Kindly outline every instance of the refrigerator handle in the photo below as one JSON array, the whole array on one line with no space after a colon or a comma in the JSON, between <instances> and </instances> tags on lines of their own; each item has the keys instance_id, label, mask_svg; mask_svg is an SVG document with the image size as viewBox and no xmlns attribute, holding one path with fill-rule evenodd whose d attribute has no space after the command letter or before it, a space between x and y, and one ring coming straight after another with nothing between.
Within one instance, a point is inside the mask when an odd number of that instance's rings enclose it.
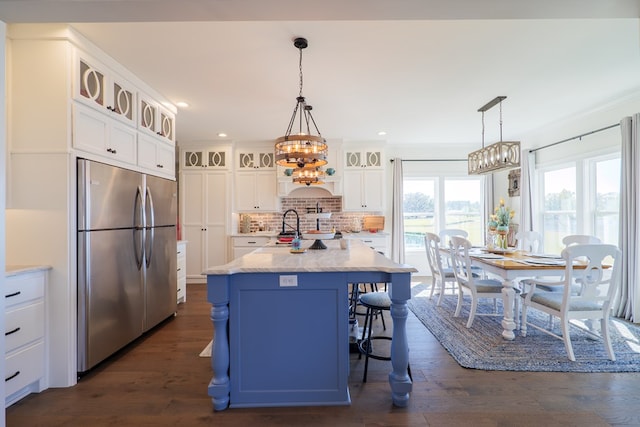
<instances>
[{"instance_id":1,"label":"refrigerator handle","mask_svg":"<svg viewBox=\"0 0 640 427\"><path fill-rule=\"evenodd\" d=\"M151 262L153 249L154 245L155 229L155 220L153 198L150 190L148 186L146 188L146 198L145 209L149 214L149 226L145 228L149 232L149 236L148 246L146 246L145 257L146 267L149 268Z\"/></svg>"},{"instance_id":2,"label":"refrigerator handle","mask_svg":"<svg viewBox=\"0 0 640 427\"><path fill-rule=\"evenodd\" d=\"M141 209L142 199L142 190L139 185L136 192L134 207L134 216L133 221L134 225L133 230L133 241L135 258L138 270L142 269L143 260L142 258L145 245L145 235L144 231L145 220L144 215ZM140 243L137 238L140 234Z\"/></svg>"},{"instance_id":3,"label":"refrigerator handle","mask_svg":"<svg viewBox=\"0 0 640 427\"><path fill-rule=\"evenodd\" d=\"M147 209L149 213L150 222L149 226L151 227L155 227L155 218L154 211L155 213L154 207L153 198L150 190L148 186L146 189L146 199L147 204L145 209Z\"/></svg>"}]
</instances>

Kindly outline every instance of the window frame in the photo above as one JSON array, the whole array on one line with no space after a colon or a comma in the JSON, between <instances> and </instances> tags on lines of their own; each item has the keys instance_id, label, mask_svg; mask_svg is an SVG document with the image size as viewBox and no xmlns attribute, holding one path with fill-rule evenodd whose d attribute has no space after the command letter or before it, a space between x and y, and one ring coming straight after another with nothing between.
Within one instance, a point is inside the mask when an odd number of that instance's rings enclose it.
<instances>
[{"instance_id":1,"label":"window frame","mask_svg":"<svg viewBox=\"0 0 640 427\"><path fill-rule=\"evenodd\" d=\"M563 160L550 162L541 165L537 163L535 172L536 188L536 223L542 234L545 235L544 223L545 211L545 198L544 177L545 173L566 168L574 167L576 172L576 234L586 234L595 235L605 241L612 241L597 234L597 193L597 163L615 159L621 160L621 150L609 149L595 152L589 152ZM618 244L618 236L615 236L615 244Z\"/></svg>"}]
</instances>

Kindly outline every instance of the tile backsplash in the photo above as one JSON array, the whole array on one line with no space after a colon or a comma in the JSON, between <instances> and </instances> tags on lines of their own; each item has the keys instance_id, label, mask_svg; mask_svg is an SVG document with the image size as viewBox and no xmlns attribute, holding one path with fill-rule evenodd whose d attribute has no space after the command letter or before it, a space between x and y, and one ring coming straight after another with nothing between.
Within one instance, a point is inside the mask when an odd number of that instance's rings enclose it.
<instances>
[{"instance_id":1,"label":"tile backsplash","mask_svg":"<svg viewBox=\"0 0 640 427\"><path fill-rule=\"evenodd\" d=\"M365 215L380 215L380 212L342 212L342 197L334 196L335 197L313 198L281 198L281 213L254 213L248 214L251 218L251 232L261 230L278 232L282 231L282 225L283 213L290 209L295 209L300 218L300 227L301 231L310 230L314 230L318 227L315 219L306 217L308 210L314 212L318 206L323 213L331 212L331 217L328 219L319 219L319 225L321 230L330 230L334 228L337 231L353 231L358 223L361 230L362 227L362 220ZM295 215L288 214L286 220L287 224L295 227Z\"/></svg>"}]
</instances>

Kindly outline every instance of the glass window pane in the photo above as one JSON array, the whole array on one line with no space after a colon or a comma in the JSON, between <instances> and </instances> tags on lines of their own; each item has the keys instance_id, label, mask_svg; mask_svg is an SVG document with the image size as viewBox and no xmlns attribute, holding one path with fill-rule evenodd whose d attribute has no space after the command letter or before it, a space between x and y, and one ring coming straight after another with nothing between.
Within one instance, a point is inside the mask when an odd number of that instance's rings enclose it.
<instances>
[{"instance_id":1,"label":"glass window pane","mask_svg":"<svg viewBox=\"0 0 640 427\"><path fill-rule=\"evenodd\" d=\"M468 239L475 245L483 245L484 239L482 221L482 211L480 198L482 194L481 181L479 178L471 178L459 179L447 178L444 183L445 228L455 228L462 229L468 232Z\"/></svg>"},{"instance_id":2,"label":"glass window pane","mask_svg":"<svg viewBox=\"0 0 640 427\"><path fill-rule=\"evenodd\" d=\"M594 220L595 224L595 234L603 240L603 242L618 245L620 180L620 158L615 158L596 162L596 175L595 216Z\"/></svg>"},{"instance_id":3,"label":"glass window pane","mask_svg":"<svg viewBox=\"0 0 640 427\"><path fill-rule=\"evenodd\" d=\"M435 232L434 216L435 208L435 197L436 179L405 179L403 183L404 238L405 244L405 251L419 250L424 252L425 248L424 243L424 234L427 232Z\"/></svg>"},{"instance_id":4,"label":"glass window pane","mask_svg":"<svg viewBox=\"0 0 640 427\"><path fill-rule=\"evenodd\" d=\"M568 167L544 172L543 176L544 196L544 208L543 212L544 230L544 244L545 252L554 253L560 253L563 248L562 239L565 236L571 234L577 234L576 213L576 167Z\"/></svg>"}]
</instances>

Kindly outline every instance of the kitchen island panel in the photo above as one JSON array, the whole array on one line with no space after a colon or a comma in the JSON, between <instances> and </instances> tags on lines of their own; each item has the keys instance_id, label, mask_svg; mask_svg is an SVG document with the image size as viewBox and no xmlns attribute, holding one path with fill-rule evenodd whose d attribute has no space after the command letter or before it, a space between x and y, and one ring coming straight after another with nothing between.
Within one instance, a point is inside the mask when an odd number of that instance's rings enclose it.
<instances>
[{"instance_id":1,"label":"kitchen island panel","mask_svg":"<svg viewBox=\"0 0 640 427\"><path fill-rule=\"evenodd\" d=\"M231 384L230 407L321 405L337 405L350 403L348 388L348 300L345 274L340 273L316 274L288 274L281 275L265 274L240 274L235 276L230 298L237 303L230 305L230 351L231 359L230 376L235 379ZM281 286L281 276L297 281L295 286ZM312 319L311 323L302 319Z\"/></svg>"}]
</instances>

